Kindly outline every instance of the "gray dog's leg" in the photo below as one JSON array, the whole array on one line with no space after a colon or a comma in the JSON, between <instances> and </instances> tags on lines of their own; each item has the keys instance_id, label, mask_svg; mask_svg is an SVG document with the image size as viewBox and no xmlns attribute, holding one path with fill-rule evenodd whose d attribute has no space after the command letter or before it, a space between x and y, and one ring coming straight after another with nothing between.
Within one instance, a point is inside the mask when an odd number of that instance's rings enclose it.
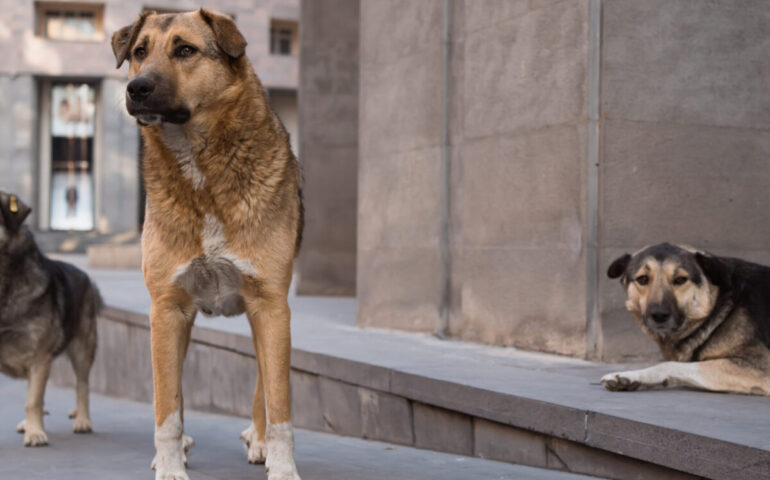
<instances>
[{"instance_id":1,"label":"gray dog's leg","mask_svg":"<svg viewBox=\"0 0 770 480\"><path fill-rule=\"evenodd\" d=\"M50 358L40 360L31 366L29 373L29 386L27 400L25 407L25 411L26 415L24 423L24 446L40 446L47 445L48 440L43 427L43 404L46 385L48 379L51 361Z\"/></svg>"}]
</instances>

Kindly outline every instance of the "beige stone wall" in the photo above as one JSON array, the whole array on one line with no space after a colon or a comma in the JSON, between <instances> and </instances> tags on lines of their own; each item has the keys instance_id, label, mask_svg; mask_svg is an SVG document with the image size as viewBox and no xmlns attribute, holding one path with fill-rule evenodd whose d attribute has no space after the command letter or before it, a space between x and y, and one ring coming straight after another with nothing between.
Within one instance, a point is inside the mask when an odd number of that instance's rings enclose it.
<instances>
[{"instance_id":1,"label":"beige stone wall","mask_svg":"<svg viewBox=\"0 0 770 480\"><path fill-rule=\"evenodd\" d=\"M299 294L354 295L356 291L357 202L359 141L358 134L359 74L359 0L319 0L303 2L301 21L302 26L301 39L302 72L299 89L300 157L304 169L305 225L303 244L297 263L297 290Z\"/></svg>"},{"instance_id":2,"label":"beige stone wall","mask_svg":"<svg viewBox=\"0 0 770 480\"><path fill-rule=\"evenodd\" d=\"M767 2L673 0L452 1L449 101L443 101L442 31L445 12L445 2L362 1L361 54L358 286L360 324L429 332L441 329L442 271L451 272L448 334L461 339L609 360L655 359L660 355L623 308L623 291L604 275L609 262L618 255L660 241L685 242L723 254L769 262L768 235L770 200L765 191L770 173L768 131L767 49L770 45ZM441 269L442 113L449 111L450 216L448 270Z\"/></svg>"}]
</instances>

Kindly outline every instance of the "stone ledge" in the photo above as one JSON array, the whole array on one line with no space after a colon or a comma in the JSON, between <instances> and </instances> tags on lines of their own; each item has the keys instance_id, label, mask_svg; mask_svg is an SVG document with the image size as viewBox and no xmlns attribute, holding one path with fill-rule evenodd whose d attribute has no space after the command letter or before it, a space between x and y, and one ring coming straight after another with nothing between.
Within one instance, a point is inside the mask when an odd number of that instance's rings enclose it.
<instances>
[{"instance_id":1,"label":"stone ledge","mask_svg":"<svg viewBox=\"0 0 770 480\"><path fill-rule=\"evenodd\" d=\"M767 451L630 419L573 407L558 397L551 402L480 388L467 384L296 348L292 352L293 409L295 424L300 427L444 451L618 479L665 478L770 479L770 455ZM183 376L185 403L188 407L249 417L256 370L251 339L244 335L195 326ZM100 319L98 356L91 376L92 391L148 402L152 401L152 389L148 316L108 306ZM56 383L71 385L73 381L67 361L58 360L51 376Z\"/></svg>"}]
</instances>

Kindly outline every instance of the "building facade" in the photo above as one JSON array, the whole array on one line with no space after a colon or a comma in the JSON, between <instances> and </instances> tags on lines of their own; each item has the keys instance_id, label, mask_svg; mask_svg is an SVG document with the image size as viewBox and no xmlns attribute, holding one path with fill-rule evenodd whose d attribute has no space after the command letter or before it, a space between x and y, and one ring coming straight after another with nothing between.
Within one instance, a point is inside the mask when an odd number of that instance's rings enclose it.
<instances>
[{"instance_id":1,"label":"building facade","mask_svg":"<svg viewBox=\"0 0 770 480\"><path fill-rule=\"evenodd\" d=\"M718 253L770 264L770 197L767 193L770 151L770 20L767 0L645 0L304 0L301 94L316 100L299 105L307 183L335 181L334 189L308 188L308 217L337 219L316 224L304 247L308 264L300 263L301 278L315 274L317 291L334 290L331 280L357 291L359 325L429 332L472 341L606 360L652 359L660 355L625 309L622 288L604 274L612 259L648 244L667 241L691 244ZM358 63L339 62L337 45L358 45ZM344 260L345 271L329 275L324 250ZM357 201L340 204L339 196L353 197Z\"/></svg>"},{"instance_id":2,"label":"building facade","mask_svg":"<svg viewBox=\"0 0 770 480\"><path fill-rule=\"evenodd\" d=\"M298 36L299 0L223 0L202 2L161 0L146 3L107 0L102 2L36 1L3 1L0 13L0 114L0 188L17 193L35 209L29 223L40 232L41 242L50 237L75 239L69 246L79 245L76 239L139 231L143 217L143 199L139 167L140 139L135 120L125 113L124 98L128 66L117 69L110 45L111 33L136 20L142 11L175 12L205 7L232 15L248 42L247 54L268 91L274 107L290 132L296 152L297 132Z\"/></svg>"}]
</instances>

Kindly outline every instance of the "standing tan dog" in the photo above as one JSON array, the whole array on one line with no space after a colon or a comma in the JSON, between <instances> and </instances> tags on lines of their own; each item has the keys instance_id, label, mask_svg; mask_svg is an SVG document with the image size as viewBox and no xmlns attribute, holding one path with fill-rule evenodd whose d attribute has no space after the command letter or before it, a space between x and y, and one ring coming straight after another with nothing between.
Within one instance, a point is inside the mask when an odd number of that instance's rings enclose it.
<instances>
[{"instance_id":1,"label":"standing tan dog","mask_svg":"<svg viewBox=\"0 0 770 480\"><path fill-rule=\"evenodd\" d=\"M183 432L181 372L196 311L209 315L234 315L246 313L251 326L259 370L251 426L242 433L251 463L266 462L269 480L299 480L293 456L293 432L290 415L289 373L290 369L290 313L287 296L302 229L301 170L290 149L288 134L268 105L266 95L245 54L246 41L229 17L203 9L181 14L145 14L113 35L111 44L119 66L128 59L130 66L126 97L127 111L138 120L145 144L142 165L147 191L147 210L142 241L144 278L153 303L150 312L155 414L156 479L185 480L185 452L192 443Z\"/></svg>"}]
</instances>

